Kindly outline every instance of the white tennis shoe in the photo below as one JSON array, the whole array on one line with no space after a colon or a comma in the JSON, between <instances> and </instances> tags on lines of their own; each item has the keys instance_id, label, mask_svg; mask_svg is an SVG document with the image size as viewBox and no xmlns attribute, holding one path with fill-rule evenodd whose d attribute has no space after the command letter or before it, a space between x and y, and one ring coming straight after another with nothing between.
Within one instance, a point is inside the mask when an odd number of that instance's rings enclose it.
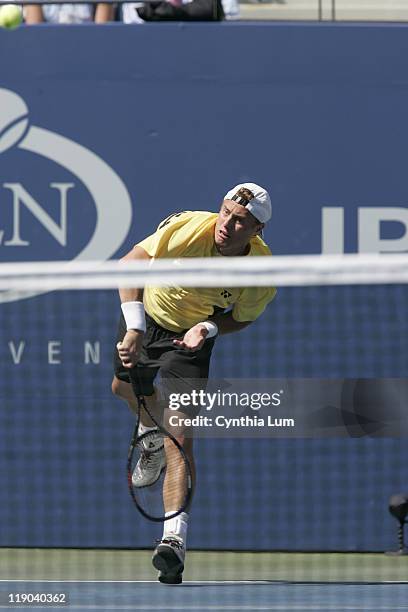
<instances>
[{"instance_id":1,"label":"white tennis shoe","mask_svg":"<svg viewBox=\"0 0 408 612\"><path fill-rule=\"evenodd\" d=\"M166 457L162 437L159 435L158 430L153 430L141 440L142 451L138 462L132 474L132 483L134 487L140 488L150 486L157 482L166 466Z\"/></svg>"}]
</instances>

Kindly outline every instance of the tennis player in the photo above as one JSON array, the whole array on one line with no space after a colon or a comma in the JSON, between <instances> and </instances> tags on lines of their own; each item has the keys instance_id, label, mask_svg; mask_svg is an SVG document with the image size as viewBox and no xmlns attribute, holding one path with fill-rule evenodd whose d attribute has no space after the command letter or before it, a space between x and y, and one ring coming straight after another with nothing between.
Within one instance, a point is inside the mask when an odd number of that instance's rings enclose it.
<instances>
[{"instance_id":1,"label":"tennis player","mask_svg":"<svg viewBox=\"0 0 408 612\"><path fill-rule=\"evenodd\" d=\"M150 410L157 416L160 412L160 403L153 381L159 372L161 380L173 383L179 392L185 393L199 387L204 389L208 377L211 354L217 336L242 330L258 318L277 292L274 288L248 287L242 288L221 287L204 289L175 287L157 288L148 286L144 290L140 288L120 290L122 312L115 354L115 374L112 385L113 392L127 402L132 410L137 411L137 403L130 384L129 370L138 364L139 392L144 395ZM236 186L225 195L219 212L189 211L176 213L164 220L153 234L135 246L122 260L164 258L235 256L270 256L271 252L260 236L262 229L271 216L271 201L267 191L255 183L244 183ZM188 519L188 513L184 512L164 523L163 538L153 553L153 566L160 568L159 581L166 583L181 583L184 565ZM170 452L158 434L155 443L144 450L133 474L132 482L136 488L155 483L166 465L166 452ZM184 448L194 475L193 439L190 431L180 426L173 434ZM177 513L175 491L166 491L166 479L163 493L166 515ZM143 413L138 434L151 431L154 439L154 423ZM196 414L197 408L190 407L179 410L190 416Z\"/></svg>"}]
</instances>

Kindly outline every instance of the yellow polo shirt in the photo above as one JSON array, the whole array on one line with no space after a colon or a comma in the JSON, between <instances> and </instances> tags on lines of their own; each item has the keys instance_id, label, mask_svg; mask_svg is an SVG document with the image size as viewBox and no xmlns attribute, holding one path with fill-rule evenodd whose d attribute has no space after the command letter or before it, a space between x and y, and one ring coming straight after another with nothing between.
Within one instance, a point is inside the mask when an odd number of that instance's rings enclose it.
<instances>
[{"instance_id":1,"label":"yellow polo shirt","mask_svg":"<svg viewBox=\"0 0 408 612\"><path fill-rule=\"evenodd\" d=\"M272 287L246 287L242 289L235 287L184 288L180 286L162 287L146 286L144 292L144 303L146 311L160 326L173 331L181 331L190 328L199 322L207 319L214 314L214 307L226 309L232 306L232 315L235 320L241 322L252 321L258 318L276 294L276 289ZM214 231L218 213L199 211L186 211L169 216L159 225L155 233L137 244L153 258L207 257L219 256L214 240ZM250 252L245 256L271 256L270 250L258 235L250 240Z\"/></svg>"}]
</instances>

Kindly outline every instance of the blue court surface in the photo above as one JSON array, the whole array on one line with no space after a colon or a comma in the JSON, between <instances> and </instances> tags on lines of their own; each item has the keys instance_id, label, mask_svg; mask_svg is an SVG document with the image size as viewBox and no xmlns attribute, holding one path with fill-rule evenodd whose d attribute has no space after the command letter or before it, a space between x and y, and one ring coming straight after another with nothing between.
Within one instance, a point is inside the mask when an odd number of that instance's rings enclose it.
<instances>
[{"instance_id":1,"label":"blue court surface","mask_svg":"<svg viewBox=\"0 0 408 612\"><path fill-rule=\"evenodd\" d=\"M356 610L381 611L408 610L408 558L391 558L384 555L293 553L191 552L183 585L169 586L158 583L150 562L150 551L113 551L21 549L1 549L0 554L0 605L0 609L32 608L54 610L72 609L79 610L214 610L337 611ZM38 600L43 594L63 594L66 600L66 605L45 604Z\"/></svg>"},{"instance_id":2,"label":"blue court surface","mask_svg":"<svg viewBox=\"0 0 408 612\"><path fill-rule=\"evenodd\" d=\"M2 582L0 586L1 609L9 609L33 607L51 610L71 609L80 610L195 610L199 611L214 610L270 610L279 611L294 610L331 611L354 610L381 611L408 610L408 584L321 584L246 582L186 582L179 586L170 586L161 585L156 582L104 582L48 583ZM26 605L11 604L9 599L12 593L14 601L18 594L40 593L65 594L68 601L67 605L43 605L39 602Z\"/></svg>"}]
</instances>

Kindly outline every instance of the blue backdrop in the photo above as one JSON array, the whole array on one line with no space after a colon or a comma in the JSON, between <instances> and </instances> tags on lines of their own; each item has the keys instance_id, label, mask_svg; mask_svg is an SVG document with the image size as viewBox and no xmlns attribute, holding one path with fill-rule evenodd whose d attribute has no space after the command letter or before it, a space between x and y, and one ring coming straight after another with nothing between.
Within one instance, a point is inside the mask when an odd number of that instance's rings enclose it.
<instances>
[{"instance_id":1,"label":"blue backdrop","mask_svg":"<svg viewBox=\"0 0 408 612\"><path fill-rule=\"evenodd\" d=\"M178 24L36 27L0 32L0 261L119 257L171 212L185 209L216 210L225 192L236 183L251 179L269 188L275 206L265 237L275 254L370 250L406 251L407 195L406 181L408 29L402 25L274 24ZM1 384L0 483L6 499L0 507L0 546L150 546L158 531L138 517L127 495L123 465L132 421L124 406L110 395L111 359L118 308L117 296L98 292L94 294L49 294L16 301L16 296L0 294L2 380ZM405 470L408 454L404 441L366 438L350 440L198 441L199 483L188 544L202 548L382 550L393 542L393 523L385 512L389 494L408 487ZM326 313L340 298L334 293L310 291L304 299L316 316L292 328L302 315L302 300L294 290L285 290L253 329L226 341L212 367L219 377L235 375L237 360L246 377L407 377L406 318L398 315L408 302L405 290L392 294L394 313L381 338L365 322L387 298L386 294L359 298L358 317L346 312L348 337L338 331L325 343L326 321L317 315L323 299ZM98 363L85 363L86 342L100 348ZM372 359L384 350L384 335L390 339L384 359Z\"/></svg>"}]
</instances>

